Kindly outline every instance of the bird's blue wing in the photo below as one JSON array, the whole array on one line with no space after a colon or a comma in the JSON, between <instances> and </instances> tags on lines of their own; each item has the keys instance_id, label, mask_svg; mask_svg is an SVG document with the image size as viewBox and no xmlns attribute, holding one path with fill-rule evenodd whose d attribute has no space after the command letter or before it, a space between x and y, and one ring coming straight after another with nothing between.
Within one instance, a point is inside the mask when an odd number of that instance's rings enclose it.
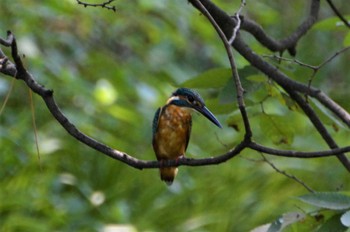
<instances>
[{"instance_id":1,"label":"bird's blue wing","mask_svg":"<svg viewBox=\"0 0 350 232\"><path fill-rule=\"evenodd\" d=\"M160 113L162 108L158 108L158 109L155 114L153 121L152 130L153 128L153 137L157 131L158 127Z\"/></svg>"}]
</instances>

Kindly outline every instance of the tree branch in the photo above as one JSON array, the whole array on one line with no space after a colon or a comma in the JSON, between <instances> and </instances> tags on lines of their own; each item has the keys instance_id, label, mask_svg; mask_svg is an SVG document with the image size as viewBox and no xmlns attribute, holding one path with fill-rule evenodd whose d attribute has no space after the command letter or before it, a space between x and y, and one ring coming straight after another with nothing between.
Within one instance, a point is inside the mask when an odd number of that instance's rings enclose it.
<instances>
[{"instance_id":1,"label":"tree branch","mask_svg":"<svg viewBox=\"0 0 350 232\"><path fill-rule=\"evenodd\" d=\"M287 49L288 49L290 53L294 56L296 52L295 47L300 38L306 34L311 28L317 20L320 4L320 0L312 0L311 2L309 14L308 16L292 34L286 38L279 41L267 35L261 26L256 23L255 21L245 18L242 23L242 29L252 34L257 40L259 42L270 50L275 52L277 51L282 52Z\"/></svg>"},{"instance_id":2,"label":"tree branch","mask_svg":"<svg viewBox=\"0 0 350 232\"><path fill-rule=\"evenodd\" d=\"M331 0L327 0L328 3L333 11L345 25L346 26L349 28L350 28L350 24L346 18L344 17L343 16L336 7Z\"/></svg>"},{"instance_id":3,"label":"tree branch","mask_svg":"<svg viewBox=\"0 0 350 232\"><path fill-rule=\"evenodd\" d=\"M31 90L41 96L50 112L68 133L79 141L96 150L112 158L120 161L130 166L138 169L177 166L185 165L188 166L198 166L219 164L228 160L234 157L247 148L257 151L280 156L298 158L310 158L334 156L345 157L345 163L347 160L343 152L350 152L350 147L338 148L334 142L313 110L296 91L303 93L308 93L330 108L339 113L340 119L345 117L349 114L339 106L339 110L336 105L327 95L316 89L290 79L276 68L263 60L250 49L243 41L238 33L239 27L238 19L232 19L223 11L208 0L189 0L193 5L201 10L201 12L207 16L222 39L228 54L237 90L237 95L239 107L245 124L246 134L245 138L233 149L224 154L218 156L200 159L183 158L179 160L171 160L164 162L139 160L124 152L113 149L79 131L66 117L61 111L55 102L52 90L47 89L35 81L35 78L26 70L18 53L16 40L12 33L8 32L7 39L0 39L0 43L4 46L11 46L11 51L14 64L10 62L0 48L0 72L24 81ZM255 143L250 140L251 132L248 116L246 115L243 95L243 91L234 61L231 49L227 39L233 37L233 41L232 46L254 66L273 79L287 91L290 95L302 108L332 149L327 151L309 152L285 151L264 147ZM232 36L234 31L236 31L236 35ZM314 5L318 2L313 0Z\"/></svg>"},{"instance_id":4,"label":"tree branch","mask_svg":"<svg viewBox=\"0 0 350 232\"><path fill-rule=\"evenodd\" d=\"M78 0L76 0L78 4L83 5L85 7L101 7L116 12L116 7L114 6L110 6L111 3L115 1L113 0L108 0L102 3L88 3Z\"/></svg>"},{"instance_id":5,"label":"tree branch","mask_svg":"<svg viewBox=\"0 0 350 232\"><path fill-rule=\"evenodd\" d=\"M275 67L266 62L253 52L244 42L240 37L237 37L232 45L238 52L254 66L271 78L284 89L297 103L303 110L313 124L316 129L331 149L332 148L337 148L338 146L329 134L316 114L313 110L299 95L296 91L302 92L306 94L313 93L313 95L319 96L320 91L308 86L292 80ZM201 2L210 13L214 19L218 24L228 39L230 36L236 23L236 22L223 11L209 0L201 0ZM350 163L344 154L338 154L337 156L347 170L350 172ZM319 0L312 0L311 15L318 15L319 5ZM330 101L327 97L324 103L328 103L331 108L329 110L340 110L333 104ZM199 0L191 0L190 2L204 14L205 13L197 2ZM295 44L298 41L299 37L297 36L293 36ZM311 25L311 21L303 26L307 25ZM340 112L336 116L343 115ZM346 119L342 118L342 120L348 122L350 124ZM327 95L321 95L324 97Z\"/></svg>"},{"instance_id":6,"label":"tree branch","mask_svg":"<svg viewBox=\"0 0 350 232\"><path fill-rule=\"evenodd\" d=\"M281 86L288 86L292 89L315 98L332 112L350 128L350 114L339 105L336 103L320 90L311 86L292 80L278 69L262 59L256 54L251 49L241 38L237 38L232 45L247 61ZM236 21L215 5L209 0L200 0L203 5L210 13L227 38L231 38L232 32L236 25ZM319 0L312 0L310 12L314 15L319 11ZM307 19L301 28L306 28L306 25L311 25L311 21ZM197 8L200 6L193 0L189 1ZM295 39L294 43L297 43L298 36L292 36L288 37ZM242 25L244 25L243 21Z\"/></svg>"},{"instance_id":7,"label":"tree branch","mask_svg":"<svg viewBox=\"0 0 350 232\"><path fill-rule=\"evenodd\" d=\"M264 146L254 142L248 143L248 147L252 149L253 150L267 154L276 156L292 158L303 158L301 159L317 158L328 157L343 153L350 152L350 146L339 148L337 148L325 151L304 152L300 151L288 150L283 150L275 149L267 147Z\"/></svg>"},{"instance_id":8,"label":"tree branch","mask_svg":"<svg viewBox=\"0 0 350 232\"><path fill-rule=\"evenodd\" d=\"M0 69L0 72L24 81L31 90L42 98L50 112L54 117L69 134L84 144L112 158L120 161L132 167L139 169L150 168L169 167L185 165L188 166L198 166L219 164L228 160L239 154L242 150L246 148L249 141L244 141L234 148L225 154L219 156L201 159L196 159L186 158L175 160L164 161L161 163L157 161L151 161L139 160L124 152L113 149L84 134L75 127L61 111L54 99L53 90L46 89L45 87L36 82L34 78L25 68L18 53L16 40L12 33L8 31L8 35L12 38L11 49L12 56L15 63L15 65L10 62L6 57L0 57L1 58L6 60L6 64L3 65L3 69ZM16 68L15 72L12 71L12 67ZM11 70L4 70L7 66ZM0 48L0 54L3 54L1 50Z\"/></svg>"},{"instance_id":9,"label":"tree branch","mask_svg":"<svg viewBox=\"0 0 350 232\"><path fill-rule=\"evenodd\" d=\"M251 128L248 116L245 107L244 99L243 95L244 91L241 82L237 69L232 51L231 45L235 40L240 27L240 21L239 17L237 18L238 22L235 27L231 36L227 37L225 35L214 19L205 7L199 0L195 0L195 2L200 9L202 13L206 16L213 26L217 32L221 39L223 43L230 63L232 74L233 79L235 84L235 90L236 88L238 107L239 107L244 124L245 130L245 139L250 141L252 134ZM244 0L239 10L240 11L245 4ZM229 38L230 42L227 38Z\"/></svg>"}]
</instances>

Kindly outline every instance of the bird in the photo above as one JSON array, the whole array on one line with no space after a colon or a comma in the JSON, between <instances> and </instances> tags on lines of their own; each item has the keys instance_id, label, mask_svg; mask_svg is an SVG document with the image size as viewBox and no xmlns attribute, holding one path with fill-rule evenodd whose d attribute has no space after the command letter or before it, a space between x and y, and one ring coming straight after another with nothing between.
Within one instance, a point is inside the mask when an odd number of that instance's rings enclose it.
<instances>
[{"instance_id":1,"label":"bird","mask_svg":"<svg viewBox=\"0 0 350 232\"><path fill-rule=\"evenodd\" d=\"M208 119L214 124L220 128L222 128L222 126L215 116L209 110L205 105L205 102L197 92L191 89L185 88L178 88L170 97L166 102L166 104L158 109L155 114L153 121L153 133L152 144L156 157L159 162L163 162L167 160L177 160L182 157L184 157L190 138L192 123L192 112L196 111L200 113ZM178 171L178 167L159 167L160 177L168 186L172 184Z\"/></svg>"}]
</instances>

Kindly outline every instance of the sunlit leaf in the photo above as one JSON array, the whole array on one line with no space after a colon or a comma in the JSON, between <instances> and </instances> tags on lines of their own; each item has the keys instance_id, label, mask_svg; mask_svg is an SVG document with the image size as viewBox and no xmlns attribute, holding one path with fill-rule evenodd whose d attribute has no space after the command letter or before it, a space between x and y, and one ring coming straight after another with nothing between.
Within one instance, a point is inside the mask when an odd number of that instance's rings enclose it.
<instances>
[{"instance_id":1,"label":"sunlit leaf","mask_svg":"<svg viewBox=\"0 0 350 232\"><path fill-rule=\"evenodd\" d=\"M100 79L97 83L94 91L94 95L98 102L104 105L109 105L113 103L116 99L117 98L117 94L114 88L107 79Z\"/></svg>"}]
</instances>

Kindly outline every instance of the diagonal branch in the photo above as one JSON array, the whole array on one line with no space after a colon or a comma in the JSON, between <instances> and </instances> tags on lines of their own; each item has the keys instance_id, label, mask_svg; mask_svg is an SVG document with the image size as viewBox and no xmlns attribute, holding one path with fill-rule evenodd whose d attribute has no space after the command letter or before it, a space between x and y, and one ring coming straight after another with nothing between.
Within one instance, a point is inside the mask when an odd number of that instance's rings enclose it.
<instances>
[{"instance_id":1,"label":"diagonal branch","mask_svg":"<svg viewBox=\"0 0 350 232\"><path fill-rule=\"evenodd\" d=\"M226 50L228 58L230 63L232 74L234 81L237 94L237 100L239 108L241 113L245 128L245 139L249 140L251 139L252 133L250 125L249 120L245 107L244 98L243 96L244 90L242 86L233 55L231 45L237 37L237 33L239 30L240 24L240 20L238 16L238 22L233 30L231 37L226 37L219 26L205 7L199 0L195 0L194 3L199 7L201 11L208 19L216 30L222 41ZM239 12L245 4L244 0L241 7ZM227 38L231 38L229 42Z\"/></svg>"},{"instance_id":2,"label":"diagonal branch","mask_svg":"<svg viewBox=\"0 0 350 232\"><path fill-rule=\"evenodd\" d=\"M339 105L336 103L320 90L311 86L302 83L291 79L279 70L274 66L260 58L257 54L254 53L251 49L242 39L237 38L232 45L247 61L259 70L268 76L273 80L279 84L288 85L292 89L315 98L332 112L340 118L344 123L350 127L350 114ZM209 11L211 15L222 31L228 39L232 34L233 28L235 28L236 23L234 19L233 19L209 0L201 0L201 2L205 8ZM198 4L193 0L189 1L198 9ZM313 7L311 11L315 14L314 11L316 11L317 7ZM312 0L313 4L317 6L317 0Z\"/></svg>"},{"instance_id":3,"label":"diagonal branch","mask_svg":"<svg viewBox=\"0 0 350 232\"><path fill-rule=\"evenodd\" d=\"M280 40L275 39L266 34L262 27L254 21L247 18L244 19L242 23L242 29L250 33L264 46L270 50L275 52L276 51L282 52L287 49L288 49L291 55L295 55L296 51L295 52L295 47L298 41L309 31L316 21L318 17L318 15L320 4L320 0L312 0L311 3L308 17L305 19L293 33L284 39Z\"/></svg>"},{"instance_id":4,"label":"diagonal branch","mask_svg":"<svg viewBox=\"0 0 350 232\"><path fill-rule=\"evenodd\" d=\"M302 108L304 112L322 137L331 149L339 148L337 144L332 137L328 132L326 128L321 121L315 112L311 107L305 100L304 98L294 91L286 89L285 87L286 90L294 101L296 101L298 105ZM346 169L350 172L350 163L345 154L342 153L337 155L337 157Z\"/></svg>"},{"instance_id":5,"label":"diagonal branch","mask_svg":"<svg viewBox=\"0 0 350 232\"><path fill-rule=\"evenodd\" d=\"M346 18L342 15L333 3L332 0L327 0L328 3L333 11L345 25L349 28L350 28L350 24Z\"/></svg>"},{"instance_id":6,"label":"diagonal branch","mask_svg":"<svg viewBox=\"0 0 350 232\"><path fill-rule=\"evenodd\" d=\"M313 124L316 129L331 149L339 147L330 135L314 111L296 91L303 92L307 94L312 92L311 96L320 96L321 92L308 86L292 80L276 68L263 60L251 50L247 44L238 36L232 45L245 59L246 59L254 66L278 83L297 103L303 110ZM228 15L209 0L201 0L201 2L209 11L211 15L223 31L228 38L232 32L232 27L236 24ZM350 163L344 154L338 154L337 156L345 168L350 172ZM327 103L331 106L330 110L338 110L336 105L331 103L329 98L325 98L326 102L319 101L322 103ZM312 2L316 7L312 8L312 13L318 12L319 2L318 0L313 0ZM197 0L193 0L190 2L203 13L202 9L198 5ZM350 126L350 122L347 117L346 119L342 118L343 121L347 121ZM342 115L343 111L338 113L337 116ZM324 93L322 96L325 97Z\"/></svg>"}]
</instances>

